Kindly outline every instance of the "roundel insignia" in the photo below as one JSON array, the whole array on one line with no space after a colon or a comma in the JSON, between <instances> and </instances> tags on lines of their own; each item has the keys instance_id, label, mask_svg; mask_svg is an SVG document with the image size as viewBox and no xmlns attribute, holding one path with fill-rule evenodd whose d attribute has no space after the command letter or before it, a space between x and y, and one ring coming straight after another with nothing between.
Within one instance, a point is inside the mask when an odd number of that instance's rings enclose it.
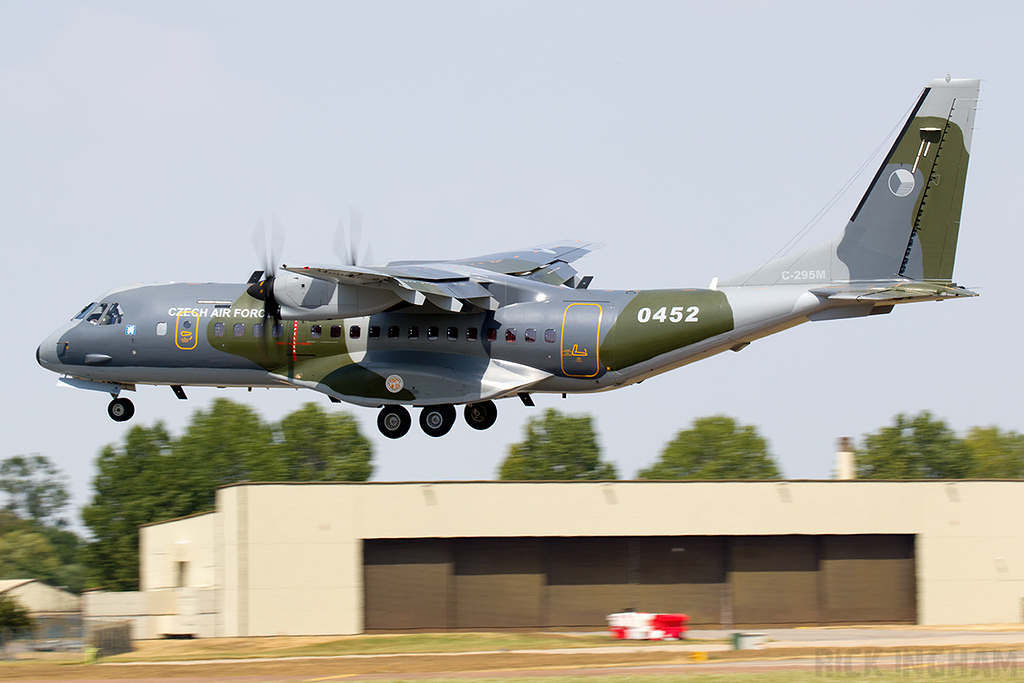
<instances>
[{"instance_id":1,"label":"roundel insignia","mask_svg":"<svg viewBox=\"0 0 1024 683\"><path fill-rule=\"evenodd\" d=\"M386 388L392 393L398 393L404 388L404 380L397 374L392 374L385 379Z\"/></svg>"},{"instance_id":2,"label":"roundel insignia","mask_svg":"<svg viewBox=\"0 0 1024 683\"><path fill-rule=\"evenodd\" d=\"M910 194L913 190L915 186L915 180L913 175L905 169L898 169L891 174L888 181L888 185L891 192L897 197L904 197Z\"/></svg>"}]
</instances>

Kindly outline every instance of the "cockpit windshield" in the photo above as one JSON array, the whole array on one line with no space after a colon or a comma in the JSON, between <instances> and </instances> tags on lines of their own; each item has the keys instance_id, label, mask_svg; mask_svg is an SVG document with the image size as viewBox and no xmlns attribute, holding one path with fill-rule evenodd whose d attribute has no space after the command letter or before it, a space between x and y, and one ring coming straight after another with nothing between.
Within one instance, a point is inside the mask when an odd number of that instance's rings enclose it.
<instances>
[{"instance_id":1,"label":"cockpit windshield","mask_svg":"<svg viewBox=\"0 0 1024 683\"><path fill-rule=\"evenodd\" d=\"M96 302L92 302L87 305L77 314L73 318L73 320L80 320L85 318L88 313L96 304Z\"/></svg>"},{"instance_id":2,"label":"cockpit windshield","mask_svg":"<svg viewBox=\"0 0 1024 683\"><path fill-rule=\"evenodd\" d=\"M111 325L120 324L123 318L123 314L118 303L100 303L98 304L91 304L80 312L75 319L81 319L84 317L85 321L97 325Z\"/></svg>"},{"instance_id":3,"label":"cockpit windshield","mask_svg":"<svg viewBox=\"0 0 1024 683\"><path fill-rule=\"evenodd\" d=\"M107 307L107 303L101 303L91 309L85 319L87 322L97 324L105 311Z\"/></svg>"},{"instance_id":4,"label":"cockpit windshield","mask_svg":"<svg viewBox=\"0 0 1024 683\"><path fill-rule=\"evenodd\" d=\"M100 325L113 325L122 323L123 316L118 304L116 303L112 303L107 307L106 311L98 323Z\"/></svg>"}]
</instances>

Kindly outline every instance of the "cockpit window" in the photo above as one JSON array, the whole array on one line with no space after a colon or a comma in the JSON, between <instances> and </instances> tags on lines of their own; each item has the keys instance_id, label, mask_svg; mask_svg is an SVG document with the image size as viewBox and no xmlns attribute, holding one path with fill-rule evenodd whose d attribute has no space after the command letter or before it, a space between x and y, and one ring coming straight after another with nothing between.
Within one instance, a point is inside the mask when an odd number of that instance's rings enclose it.
<instances>
[{"instance_id":1,"label":"cockpit window","mask_svg":"<svg viewBox=\"0 0 1024 683\"><path fill-rule=\"evenodd\" d=\"M99 304L90 311L85 319L86 321L97 325L99 321L108 307L106 303Z\"/></svg>"},{"instance_id":2,"label":"cockpit window","mask_svg":"<svg viewBox=\"0 0 1024 683\"><path fill-rule=\"evenodd\" d=\"M85 319L88 322L98 325L115 325L122 323L123 315L118 303L100 303L87 312Z\"/></svg>"},{"instance_id":3,"label":"cockpit window","mask_svg":"<svg viewBox=\"0 0 1024 683\"><path fill-rule=\"evenodd\" d=\"M91 302L86 306L77 314L74 316L73 320L80 320L85 318L88 313L96 304L96 302Z\"/></svg>"},{"instance_id":4,"label":"cockpit window","mask_svg":"<svg viewBox=\"0 0 1024 683\"><path fill-rule=\"evenodd\" d=\"M106 311L98 323L100 325L114 325L122 323L123 316L120 308L117 303L112 303L107 307Z\"/></svg>"}]
</instances>

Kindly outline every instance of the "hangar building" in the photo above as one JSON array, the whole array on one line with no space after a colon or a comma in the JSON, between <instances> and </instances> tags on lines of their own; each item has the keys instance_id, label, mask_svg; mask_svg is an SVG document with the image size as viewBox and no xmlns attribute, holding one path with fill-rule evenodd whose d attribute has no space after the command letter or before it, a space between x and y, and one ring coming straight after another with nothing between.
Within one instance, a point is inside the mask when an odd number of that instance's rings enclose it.
<instances>
[{"instance_id":1,"label":"hangar building","mask_svg":"<svg viewBox=\"0 0 1024 683\"><path fill-rule=\"evenodd\" d=\"M129 616L136 621L136 638L163 635L232 636L347 634L386 630L604 627L606 614L628 610L687 613L693 626L720 627L884 623L926 624L1017 623L1024 621L1024 481L832 481L682 482L540 482L240 484L219 489L214 512L147 526L141 530L141 593L88 593L86 611L88 617Z\"/></svg>"}]
</instances>

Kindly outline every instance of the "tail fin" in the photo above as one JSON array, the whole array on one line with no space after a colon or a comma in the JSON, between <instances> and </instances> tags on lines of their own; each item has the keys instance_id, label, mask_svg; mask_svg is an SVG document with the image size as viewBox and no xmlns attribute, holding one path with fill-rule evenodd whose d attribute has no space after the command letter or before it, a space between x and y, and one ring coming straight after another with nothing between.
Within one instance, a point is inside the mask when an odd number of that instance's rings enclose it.
<instances>
[{"instance_id":1,"label":"tail fin","mask_svg":"<svg viewBox=\"0 0 1024 683\"><path fill-rule=\"evenodd\" d=\"M836 239L811 247L802 253L776 260L756 269L722 281L721 285L766 285L799 282L808 284L865 280L907 279L951 282L980 81L973 79L954 80L938 79L927 86L842 234Z\"/></svg>"}]
</instances>

